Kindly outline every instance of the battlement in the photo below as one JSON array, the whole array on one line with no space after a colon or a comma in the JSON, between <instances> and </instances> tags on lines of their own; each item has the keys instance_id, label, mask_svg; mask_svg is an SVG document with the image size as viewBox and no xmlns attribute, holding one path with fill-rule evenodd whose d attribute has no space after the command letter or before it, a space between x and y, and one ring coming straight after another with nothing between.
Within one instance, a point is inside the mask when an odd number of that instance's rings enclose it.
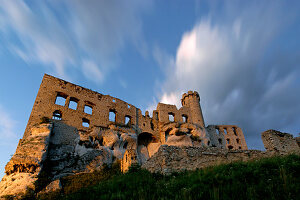
<instances>
[{"instance_id":1,"label":"battlement","mask_svg":"<svg viewBox=\"0 0 300 200\"><path fill-rule=\"evenodd\" d=\"M187 105L186 104L186 98L196 98L198 102L200 101L200 97L197 91L188 91L188 92L183 94L181 100L182 107L183 106Z\"/></svg>"}]
</instances>

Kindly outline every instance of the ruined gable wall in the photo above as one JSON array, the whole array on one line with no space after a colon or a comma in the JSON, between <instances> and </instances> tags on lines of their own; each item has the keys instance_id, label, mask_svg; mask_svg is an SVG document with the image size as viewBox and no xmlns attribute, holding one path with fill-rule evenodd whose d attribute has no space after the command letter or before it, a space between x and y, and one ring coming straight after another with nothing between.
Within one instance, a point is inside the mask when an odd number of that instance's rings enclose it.
<instances>
[{"instance_id":1,"label":"ruined gable wall","mask_svg":"<svg viewBox=\"0 0 300 200\"><path fill-rule=\"evenodd\" d=\"M241 129L241 128L238 127L234 125L216 125L216 129L220 132L218 133L223 135L225 140L226 140L226 148L231 149L239 149L246 150L248 149L247 146L244 135Z\"/></svg>"},{"instance_id":2,"label":"ruined gable wall","mask_svg":"<svg viewBox=\"0 0 300 200\"><path fill-rule=\"evenodd\" d=\"M82 126L83 117L91 122L89 127L98 126L106 127L112 123L109 120L109 112L113 110L116 114L116 119L115 123L124 124L125 122L125 116L129 116L131 119L131 125L138 127L143 131L151 132L150 121L151 119L142 115L140 109L121 100L108 95L104 95L82 87L51 76L46 74L45 74L33 107L25 132L25 137L27 136L31 127L39 122L42 117L47 117L51 119L54 111L59 110L62 115L62 120L67 124L75 127L79 130L86 130L90 129ZM56 98L58 94L67 98L64 106L58 105L55 104ZM69 108L70 99L74 99L78 100L77 109L75 110ZM84 108L86 105L92 107L92 113L91 115L84 112Z\"/></svg>"}]
</instances>

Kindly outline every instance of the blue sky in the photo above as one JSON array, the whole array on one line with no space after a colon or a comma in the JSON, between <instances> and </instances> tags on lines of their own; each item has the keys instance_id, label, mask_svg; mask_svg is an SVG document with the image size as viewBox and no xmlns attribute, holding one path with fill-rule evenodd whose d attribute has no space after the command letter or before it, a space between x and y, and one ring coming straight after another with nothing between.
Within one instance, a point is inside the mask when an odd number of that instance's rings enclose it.
<instances>
[{"instance_id":1,"label":"blue sky","mask_svg":"<svg viewBox=\"0 0 300 200\"><path fill-rule=\"evenodd\" d=\"M81 0L66 1L48 0L42 1L0 0L0 165L0 176L4 175L4 167L14 152L18 143L24 132L43 74L47 73L105 94L115 96L139 107L144 111L155 109L158 102L170 103L179 106L181 94L189 90L197 90L201 97L201 103L206 124L236 124L243 129L248 147L254 149L264 149L259 134L268 129L275 129L291 133L295 136L299 136L300 112L300 2L295 0L287 1L269 1L265 0L255 1L185 1L173 0L166 1L150 0L146 1L134 0L123 1Z\"/></svg>"}]
</instances>

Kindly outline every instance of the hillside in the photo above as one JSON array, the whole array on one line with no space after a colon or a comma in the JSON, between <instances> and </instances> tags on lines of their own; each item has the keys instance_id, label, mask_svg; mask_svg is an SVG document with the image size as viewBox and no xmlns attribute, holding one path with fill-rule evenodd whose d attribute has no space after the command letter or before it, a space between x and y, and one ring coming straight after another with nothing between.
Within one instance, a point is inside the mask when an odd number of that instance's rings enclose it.
<instances>
[{"instance_id":1,"label":"hillside","mask_svg":"<svg viewBox=\"0 0 300 200\"><path fill-rule=\"evenodd\" d=\"M244 162L238 162L216 166L194 171L188 171L165 176L158 174L153 174L145 170L135 167L125 174L120 173L116 166L111 169L106 168L99 172L70 176L62 180L62 189L61 191L38 196L42 199L68 199L72 200L81 199L260 199L299 199L300 195L300 156L296 155L288 155L290 156L266 158L254 161Z\"/></svg>"}]
</instances>

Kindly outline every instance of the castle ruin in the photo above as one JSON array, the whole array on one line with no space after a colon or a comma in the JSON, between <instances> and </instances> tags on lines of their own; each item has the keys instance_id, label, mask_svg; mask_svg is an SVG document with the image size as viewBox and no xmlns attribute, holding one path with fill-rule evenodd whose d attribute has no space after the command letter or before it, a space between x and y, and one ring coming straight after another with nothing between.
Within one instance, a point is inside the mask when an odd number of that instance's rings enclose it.
<instances>
[{"instance_id":1,"label":"castle ruin","mask_svg":"<svg viewBox=\"0 0 300 200\"><path fill-rule=\"evenodd\" d=\"M151 116L147 110L144 116L140 109L128 103L117 98L102 94L45 74L41 84L23 137L19 142L16 152L5 167L5 175L0 184L0 195L23 192L25 187L32 188L42 172L47 174L49 181L56 181L62 177L78 173L89 172L99 169L105 164L109 165L120 160L122 172L126 172L132 164L138 164L150 171L154 172L167 173L184 169L194 169L216 164L238 160L246 160L265 156L264 152L253 150L248 150L242 130L236 125L205 125L200 104L200 97L197 92L189 91L182 95L181 103L182 107L178 109L175 105L159 103ZM279 140L280 145L285 144L285 140L291 140L290 143L294 145L291 150L298 149L298 145L292 135ZM267 138L277 138L268 132L263 139L267 146L274 149L274 144ZM11 184L14 180L25 181L25 186Z\"/></svg>"}]
</instances>

